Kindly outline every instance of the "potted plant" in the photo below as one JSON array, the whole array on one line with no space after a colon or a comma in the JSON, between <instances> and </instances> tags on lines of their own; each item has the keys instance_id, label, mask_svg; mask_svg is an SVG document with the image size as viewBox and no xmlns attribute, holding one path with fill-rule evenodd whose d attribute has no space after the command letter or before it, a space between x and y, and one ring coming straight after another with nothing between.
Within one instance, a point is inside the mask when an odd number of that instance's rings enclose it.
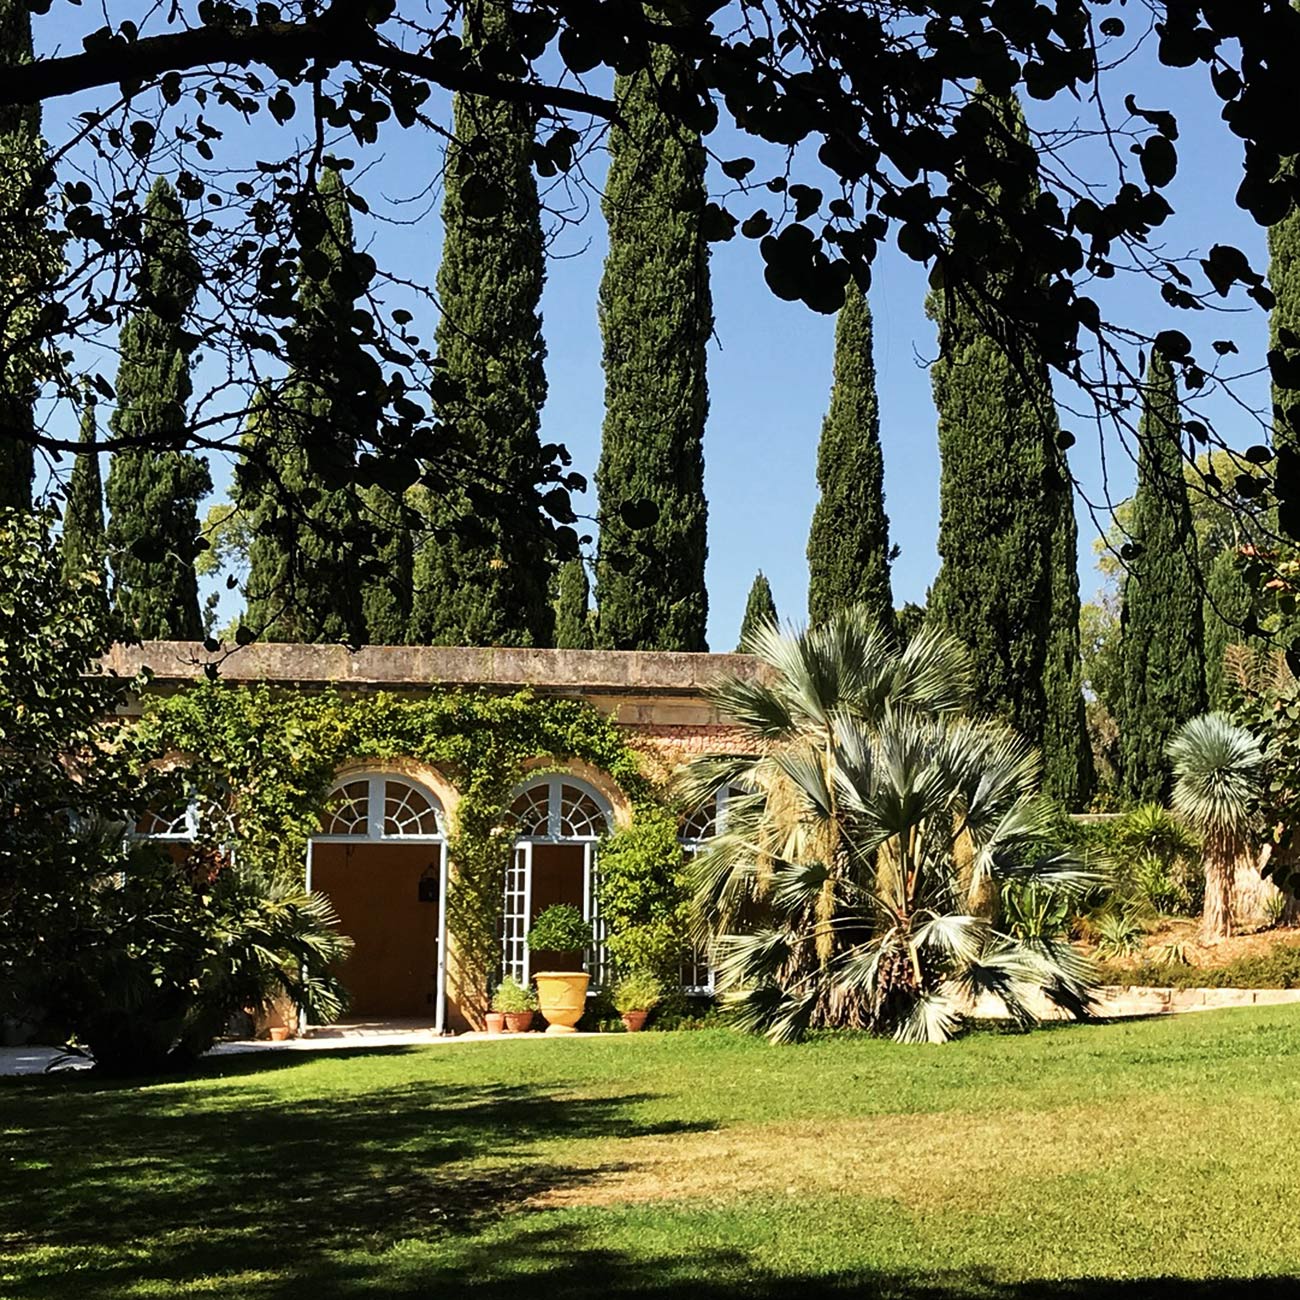
<instances>
[{"instance_id":1,"label":"potted plant","mask_svg":"<svg viewBox=\"0 0 1300 1300\"><path fill-rule=\"evenodd\" d=\"M661 981L650 972L631 972L616 983L612 996L614 1007L619 1013L628 1032L638 1032L643 1029L649 1013L662 998L664 989Z\"/></svg>"},{"instance_id":2,"label":"potted plant","mask_svg":"<svg viewBox=\"0 0 1300 1300\"><path fill-rule=\"evenodd\" d=\"M537 1006L537 996L512 976L507 976L498 986L492 998L492 1012L501 1014L506 1029L511 1032L526 1032L530 1029Z\"/></svg>"},{"instance_id":3,"label":"potted plant","mask_svg":"<svg viewBox=\"0 0 1300 1300\"><path fill-rule=\"evenodd\" d=\"M571 956L578 964L578 969L541 971L535 974L540 1010L548 1022L548 1033L573 1033L584 1011L589 975L580 968L582 952L593 943L592 926L574 906L557 903L545 909L536 919L526 938L530 952L551 954L561 960Z\"/></svg>"}]
</instances>

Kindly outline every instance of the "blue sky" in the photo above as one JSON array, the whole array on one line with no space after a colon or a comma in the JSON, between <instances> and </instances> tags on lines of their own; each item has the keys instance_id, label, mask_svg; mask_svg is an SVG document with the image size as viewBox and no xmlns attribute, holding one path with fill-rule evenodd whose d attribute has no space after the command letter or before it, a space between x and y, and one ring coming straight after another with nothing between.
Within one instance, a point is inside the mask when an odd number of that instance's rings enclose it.
<instances>
[{"instance_id":1,"label":"blue sky","mask_svg":"<svg viewBox=\"0 0 1300 1300\"><path fill-rule=\"evenodd\" d=\"M740 238L714 248L711 270L717 333L709 353L710 412L705 446L709 520L710 645L719 651L733 648L750 581L760 568L769 576L781 616L802 619L806 611L806 535L816 497L815 450L830 387L834 320L774 298L763 283L757 245ZM937 569L938 465L935 416L926 364L935 350L934 326L924 315L925 270L886 247L879 258L871 293L888 511L900 556L894 570L895 601L922 600ZM1123 93L1133 90L1142 106L1171 108L1180 118L1180 174L1166 192L1178 215L1158 235L1169 256L1203 253L1215 242L1235 243L1263 270L1264 236L1232 201L1240 167L1240 151L1218 119L1218 105L1202 72L1163 70L1145 48L1108 78L1108 106L1123 120ZM585 219L560 231L554 243L543 306L550 394L543 417L543 438L567 444L577 469L591 475L598 457L604 392L595 301L606 239L595 196ZM1180 327L1198 342L1232 336L1242 351L1232 362L1243 370L1262 364L1267 321L1258 309L1212 320L1166 309L1148 284L1121 275L1095 292L1107 316L1144 331ZM373 170L361 187L378 211L399 211L390 201L417 194L437 171L439 146L430 133L385 132L373 154L349 153ZM433 282L441 237L436 209L413 227L363 221L357 229L378 261L407 278ZM1072 463L1086 496L1099 502L1104 497L1101 446L1097 431L1069 409L1061 421L1079 437ZM49 50L82 30L82 12L57 6L48 18L35 20L38 46ZM1258 430L1225 399L1210 399L1207 410L1230 443L1258 442ZM1091 119L1087 107L1064 102L1027 105L1032 125L1043 129ZM256 132L231 135L231 147L265 157L288 146L267 119ZM1121 499L1132 487L1132 461L1113 438L1106 447L1111 499ZM1114 173L1098 143L1084 141L1071 154L1080 168L1104 181ZM1096 530L1080 502L1081 566L1085 596L1097 586L1090 547ZM88 105L79 98L46 106L46 135L60 142L62 124ZM755 153L754 144L723 127L707 143L722 158ZM1253 375L1238 389L1248 404L1260 409L1267 398L1266 380ZM410 307L425 338L431 336L431 308L393 295L392 305ZM219 498L228 480L228 466L213 463ZM599 186L604 159L594 157L588 175ZM1077 408L1077 395L1058 388L1058 401ZM591 493L578 510L595 511Z\"/></svg>"}]
</instances>

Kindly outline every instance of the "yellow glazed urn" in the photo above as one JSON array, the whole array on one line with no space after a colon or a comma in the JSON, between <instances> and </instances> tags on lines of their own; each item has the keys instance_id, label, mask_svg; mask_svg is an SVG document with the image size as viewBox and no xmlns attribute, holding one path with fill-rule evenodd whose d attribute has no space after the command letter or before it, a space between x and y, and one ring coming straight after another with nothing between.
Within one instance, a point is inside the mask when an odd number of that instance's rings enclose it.
<instances>
[{"instance_id":1,"label":"yellow glazed urn","mask_svg":"<svg viewBox=\"0 0 1300 1300\"><path fill-rule=\"evenodd\" d=\"M567 1034L576 1032L576 1026L585 1011L586 995L590 977L586 972L577 971L540 972L534 976L537 987L540 1011L548 1023L547 1034Z\"/></svg>"}]
</instances>

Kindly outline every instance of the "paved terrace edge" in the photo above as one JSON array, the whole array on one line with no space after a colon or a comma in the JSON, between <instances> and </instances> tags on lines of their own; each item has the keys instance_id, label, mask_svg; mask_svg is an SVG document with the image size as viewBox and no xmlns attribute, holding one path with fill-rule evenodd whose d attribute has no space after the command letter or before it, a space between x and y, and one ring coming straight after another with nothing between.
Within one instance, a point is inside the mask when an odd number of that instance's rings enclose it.
<instances>
[{"instance_id":1,"label":"paved terrace edge","mask_svg":"<svg viewBox=\"0 0 1300 1300\"><path fill-rule=\"evenodd\" d=\"M131 677L148 665L158 686L179 685L201 679L211 670L222 680L234 683L265 683L317 688L340 686L364 690L406 690L436 686L633 694L696 695L724 673L752 679L761 673L761 663L747 655L669 652L456 647L365 646L354 650L338 644L260 643L209 651L200 642L150 641L115 645L102 660L107 671Z\"/></svg>"}]
</instances>

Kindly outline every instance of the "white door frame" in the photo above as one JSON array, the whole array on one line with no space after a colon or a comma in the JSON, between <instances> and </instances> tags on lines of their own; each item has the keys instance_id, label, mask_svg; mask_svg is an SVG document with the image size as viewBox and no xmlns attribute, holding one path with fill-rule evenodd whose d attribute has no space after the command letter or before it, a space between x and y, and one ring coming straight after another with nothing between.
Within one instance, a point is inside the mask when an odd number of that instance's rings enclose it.
<instances>
[{"instance_id":1,"label":"white door frame","mask_svg":"<svg viewBox=\"0 0 1300 1300\"><path fill-rule=\"evenodd\" d=\"M437 845L439 890L437 907L435 969L435 1034L446 1033L447 987L447 895L449 883L449 867L447 841L445 830L436 835L387 835L383 834L385 807L385 784L389 781L398 781L413 787L431 801L440 827L445 815L437 795L418 780L402 772L381 771L353 774L336 781L330 792L363 780L368 782L367 834L363 835L319 835L309 838L307 846L306 890L312 892L313 852L316 843L354 845L380 843L391 845ZM308 1023L304 1016L302 1023L305 1029Z\"/></svg>"}]
</instances>

